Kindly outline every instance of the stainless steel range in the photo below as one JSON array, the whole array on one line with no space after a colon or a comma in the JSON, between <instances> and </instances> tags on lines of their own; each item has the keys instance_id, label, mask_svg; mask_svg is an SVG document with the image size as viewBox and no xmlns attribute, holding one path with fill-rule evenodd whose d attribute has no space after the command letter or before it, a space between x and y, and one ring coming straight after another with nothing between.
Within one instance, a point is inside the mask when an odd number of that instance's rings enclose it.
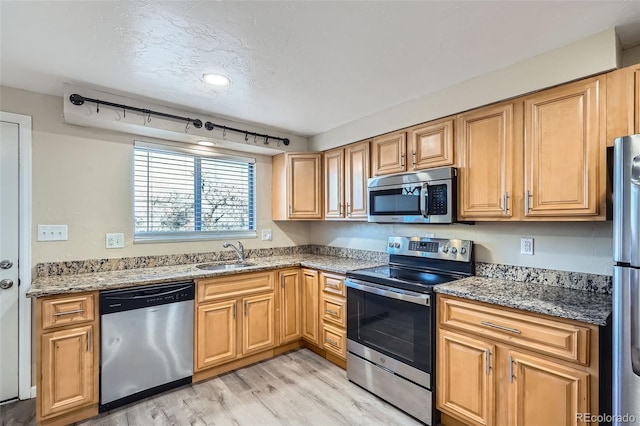
<instances>
[{"instance_id":1,"label":"stainless steel range","mask_svg":"<svg viewBox=\"0 0 640 426\"><path fill-rule=\"evenodd\" d=\"M355 270L347 272L347 377L352 381L429 425L438 423L434 402L435 365L435 315L433 286L474 275L473 241L414 237L390 237L387 245L390 261L388 266Z\"/></svg>"}]
</instances>

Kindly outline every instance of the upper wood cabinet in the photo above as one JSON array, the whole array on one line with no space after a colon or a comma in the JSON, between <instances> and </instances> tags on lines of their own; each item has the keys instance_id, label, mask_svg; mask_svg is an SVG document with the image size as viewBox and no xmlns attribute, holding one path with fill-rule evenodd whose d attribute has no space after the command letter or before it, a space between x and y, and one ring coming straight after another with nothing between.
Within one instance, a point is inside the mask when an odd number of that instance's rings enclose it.
<instances>
[{"instance_id":1,"label":"upper wood cabinet","mask_svg":"<svg viewBox=\"0 0 640 426\"><path fill-rule=\"evenodd\" d=\"M454 118L447 118L415 126L407 130L411 155L408 170L419 170L437 167L450 166L454 164Z\"/></svg>"},{"instance_id":2,"label":"upper wood cabinet","mask_svg":"<svg viewBox=\"0 0 640 426\"><path fill-rule=\"evenodd\" d=\"M322 219L323 208L322 197L322 153L283 153L272 158L272 220L309 219Z\"/></svg>"},{"instance_id":3,"label":"upper wood cabinet","mask_svg":"<svg viewBox=\"0 0 640 426\"><path fill-rule=\"evenodd\" d=\"M606 74L606 142L607 146L613 146L615 138L633 134L640 133L640 65L638 64L632 66L613 71Z\"/></svg>"},{"instance_id":4,"label":"upper wood cabinet","mask_svg":"<svg viewBox=\"0 0 640 426\"><path fill-rule=\"evenodd\" d=\"M324 215L325 219L350 219L365 220L367 216L367 180L369 176L369 164L370 160L369 149L370 141L364 141L349 145L343 148L333 149L324 153L324 170L325 178Z\"/></svg>"},{"instance_id":5,"label":"upper wood cabinet","mask_svg":"<svg viewBox=\"0 0 640 426\"><path fill-rule=\"evenodd\" d=\"M539 92L524 99L524 217L567 217L596 216L605 214L606 165L605 114L605 77L597 77Z\"/></svg>"},{"instance_id":6,"label":"upper wood cabinet","mask_svg":"<svg viewBox=\"0 0 640 426\"><path fill-rule=\"evenodd\" d=\"M459 198L458 215L461 220L476 220L489 219L493 220L510 219L514 216L514 147L518 141L516 134L516 118L521 116L521 103L508 102L474 110L457 117L457 145L459 169Z\"/></svg>"},{"instance_id":7,"label":"upper wood cabinet","mask_svg":"<svg viewBox=\"0 0 640 426\"><path fill-rule=\"evenodd\" d=\"M632 75L633 87L633 94L634 100L633 104L634 116L634 132L629 133L640 133L640 64L630 68L629 74Z\"/></svg>"},{"instance_id":8,"label":"upper wood cabinet","mask_svg":"<svg viewBox=\"0 0 640 426\"><path fill-rule=\"evenodd\" d=\"M375 137L372 141L372 172L373 176L378 176L402 172L406 171L406 131L395 132Z\"/></svg>"}]
</instances>

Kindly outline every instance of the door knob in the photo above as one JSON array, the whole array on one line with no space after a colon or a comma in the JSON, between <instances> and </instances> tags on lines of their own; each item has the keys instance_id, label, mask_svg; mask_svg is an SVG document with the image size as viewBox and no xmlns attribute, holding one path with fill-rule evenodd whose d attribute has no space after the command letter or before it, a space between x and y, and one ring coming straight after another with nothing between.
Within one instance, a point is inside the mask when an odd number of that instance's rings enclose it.
<instances>
[{"instance_id":1,"label":"door knob","mask_svg":"<svg viewBox=\"0 0 640 426\"><path fill-rule=\"evenodd\" d=\"M8 289L12 287L13 285L13 281L9 279L2 279L4 280L0 280L0 289Z\"/></svg>"},{"instance_id":2,"label":"door knob","mask_svg":"<svg viewBox=\"0 0 640 426\"><path fill-rule=\"evenodd\" d=\"M0 261L0 269L9 269L13 266L13 262L12 262L9 260L4 260Z\"/></svg>"}]
</instances>

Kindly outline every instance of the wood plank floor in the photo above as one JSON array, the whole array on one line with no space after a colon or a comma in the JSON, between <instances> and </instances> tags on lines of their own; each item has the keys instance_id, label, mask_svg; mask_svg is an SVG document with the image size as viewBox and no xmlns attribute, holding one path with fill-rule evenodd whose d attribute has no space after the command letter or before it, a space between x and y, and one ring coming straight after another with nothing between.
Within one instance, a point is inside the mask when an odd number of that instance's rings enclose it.
<instances>
[{"instance_id":1,"label":"wood plank floor","mask_svg":"<svg viewBox=\"0 0 640 426\"><path fill-rule=\"evenodd\" d=\"M306 349L301 349L203 382L173 390L103 414L93 419L80 423L82 425L247 425L316 425L320 426L339 425L420 425L417 421L366 391L347 381L345 371ZM33 424L18 422L26 416L5 419L2 413L2 425Z\"/></svg>"}]
</instances>

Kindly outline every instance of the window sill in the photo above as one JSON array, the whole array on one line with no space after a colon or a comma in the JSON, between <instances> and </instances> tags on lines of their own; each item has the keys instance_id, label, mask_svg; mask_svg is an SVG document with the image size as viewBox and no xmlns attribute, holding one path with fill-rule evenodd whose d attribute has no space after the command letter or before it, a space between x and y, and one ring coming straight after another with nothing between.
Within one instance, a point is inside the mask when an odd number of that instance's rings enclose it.
<instances>
[{"instance_id":1,"label":"window sill","mask_svg":"<svg viewBox=\"0 0 640 426\"><path fill-rule=\"evenodd\" d=\"M257 232L253 230L251 231L236 231L209 233L177 233L173 234L159 233L152 233L140 235L135 235L133 243L138 244L168 243L177 242L194 242L205 241L224 240L237 238L242 239L257 238Z\"/></svg>"}]
</instances>

